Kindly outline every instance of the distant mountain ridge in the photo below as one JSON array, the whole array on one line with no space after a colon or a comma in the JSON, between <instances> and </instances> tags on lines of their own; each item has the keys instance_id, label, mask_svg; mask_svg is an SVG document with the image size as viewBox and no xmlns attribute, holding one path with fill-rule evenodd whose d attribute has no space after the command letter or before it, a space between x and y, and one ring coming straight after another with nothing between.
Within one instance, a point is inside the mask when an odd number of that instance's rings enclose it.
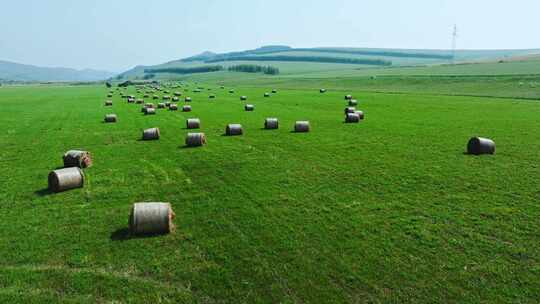
<instances>
[{"instance_id":1,"label":"distant mountain ridge","mask_svg":"<svg viewBox=\"0 0 540 304\"><path fill-rule=\"evenodd\" d=\"M56 81L60 82L83 81L95 81L104 80L114 76L116 74L111 72L98 70L88 69L79 70L70 68L54 67L42 67L0 60L0 80L9 81L34 81L51 82Z\"/></svg>"}]
</instances>

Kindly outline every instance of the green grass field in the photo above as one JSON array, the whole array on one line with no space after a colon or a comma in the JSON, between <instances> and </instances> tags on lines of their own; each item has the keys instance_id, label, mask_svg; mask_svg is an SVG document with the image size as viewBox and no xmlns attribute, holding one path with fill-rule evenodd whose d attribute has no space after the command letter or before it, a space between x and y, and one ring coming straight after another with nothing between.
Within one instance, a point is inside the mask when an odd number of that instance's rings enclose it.
<instances>
[{"instance_id":1,"label":"green grass field","mask_svg":"<svg viewBox=\"0 0 540 304\"><path fill-rule=\"evenodd\" d=\"M142 116L140 105L128 104L116 94L113 107L103 107L107 91L104 86L41 86L1 87L0 154L0 302L5 303L316 303L540 303L540 152L540 106L537 101L488 97L442 96L431 86L407 88L413 81L400 83L403 94L377 93L357 86L355 81L321 80L265 78L207 82L202 93L184 92L193 98L191 114L161 110L154 116ZM176 214L176 232L163 236L132 239L126 231L131 204L143 201L170 201ZM94 166L85 170L86 187L54 195L46 191L48 172L62 165L62 153L73 148L87 149L93 154ZM198 116L209 143L202 148L184 148L185 119ZM464 154L468 138L477 135L493 138L497 145L496 155L476 157ZM361 124L343 124L344 94L353 93L367 117ZM140 141L143 128L160 127L162 138L157 142ZM223 136L226 123L242 123L246 134L236 137ZM313 131L301 134L291 132L295 120L310 120ZM265 117L280 118L280 130L262 130ZM483 90L497 90L498 83L469 87L471 95L482 95ZM239 95L247 95L256 108L254 112L245 112ZM505 97L537 94L537 88L526 87ZM103 116L115 112L120 120L115 124L103 124ZM267 99L262 95L274 87L280 91ZM330 88L326 94L318 94L318 87ZM208 97L211 91L218 96L213 102ZM221 82L227 83L227 89L218 89ZM226 93L231 86L237 90L234 94Z\"/></svg>"}]
</instances>

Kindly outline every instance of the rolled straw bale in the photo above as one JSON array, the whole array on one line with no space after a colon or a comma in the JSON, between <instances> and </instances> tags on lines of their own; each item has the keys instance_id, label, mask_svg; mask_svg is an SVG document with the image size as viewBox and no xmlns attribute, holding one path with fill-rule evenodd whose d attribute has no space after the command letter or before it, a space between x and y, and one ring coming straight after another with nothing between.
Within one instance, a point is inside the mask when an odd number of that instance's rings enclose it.
<instances>
[{"instance_id":1,"label":"rolled straw bale","mask_svg":"<svg viewBox=\"0 0 540 304\"><path fill-rule=\"evenodd\" d=\"M177 96L181 96L182 94L182 93L177 91L173 93L175 94L173 95Z\"/></svg>"},{"instance_id":2,"label":"rolled straw bale","mask_svg":"<svg viewBox=\"0 0 540 304\"><path fill-rule=\"evenodd\" d=\"M191 97L185 97L185 102L191 102L192 101Z\"/></svg>"},{"instance_id":3,"label":"rolled straw bale","mask_svg":"<svg viewBox=\"0 0 540 304\"><path fill-rule=\"evenodd\" d=\"M209 99L215 99L216 96L214 94L210 94L212 95L209 95Z\"/></svg>"},{"instance_id":4,"label":"rolled straw bale","mask_svg":"<svg viewBox=\"0 0 540 304\"><path fill-rule=\"evenodd\" d=\"M187 125L187 129L196 129L200 128L200 119L196 118L189 118L191 119L187 119L186 123Z\"/></svg>"},{"instance_id":5,"label":"rolled straw bale","mask_svg":"<svg viewBox=\"0 0 540 304\"><path fill-rule=\"evenodd\" d=\"M131 233L136 235L153 234L165 234L174 231L174 227L173 220L175 216L170 204L171 203L149 202L133 204L129 218L129 228Z\"/></svg>"},{"instance_id":6,"label":"rolled straw bale","mask_svg":"<svg viewBox=\"0 0 540 304\"><path fill-rule=\"evenodd\" d=\"M231 94L235 92L232 88L230 91L229 89L229 93L231 93Z\"/></svg>"},{"instance_id":7,"label":"rolled straw bale","mask_svg":"<svg viewBox=\"0 0 540 304\"><path fill-rule=\"evenodd\" d=\"M135 99L129 98L127 100L128 103L135 103Z\"/></svg>"},{"instance_id":8,"label":"rolled straw bale","mask_svg":"<svg viewBox=\"0 0 540 304\"><path fill-rule=\"evenodd\" d=\"M192 110L191 106L189 105L185 105L182 107L182 111L185 112L191 112Z\"/></svg>"},{"instance_id":9,"label":"rolled straw bale","mask_svg":"<svg viewBox=\"0 0 540 304\"><path fill-rule=\"evenodd\" d=\"M247 96L242 96L241 95L240 100L243 101L247 100Z\"/></svg>"},{"instance_id":10,"label":"rolled straw bale","mask_svg":"<svg viewBox=\"0 0 540 304\"><path fill-rule=\"evenodd\" d=\"M159 128L151 128L143 130L143 134L142 139L145 140L158 140L160 137L160 132Z\"/></svg>"},{"instance_id":11,"label":"rolled straw bale","mask_svg":"<svg viewBox=\"0 0 540 304\"><path fill-rule=\"evenodd\" d=\"M325 93L326 91L326 89L322 88L320 89L320 93Z\"/></svg>"},{"instance_id":12,"label":"rolled straw bale","mask_svg":"<svg viewBox=\"0 0 540 304\"><path fill-rule=\"evenodd\" d=\"M352 99L348 101L348 105L351 106L356 106L358 105L358 101L356 99Z\"/></svg>"},{"instance_id":13,"label":"rolled straw bale","mask_svg":"<svg viewBox=\"0 0 540 304\"><path fill-rule=\"evenodd\" d=\"M245 111L254 111L254 107L255 109L254 105L250 104L246 104L245 107Z\"/></svg>"},{"instance_id":14,"label":"rolled straw bale","mask_svg":"<svg viewBox=\"0 0 540 304\"><path fill-rule=\"evenodd\" d=\"M159 96L155 95L154 94L152 98L155 100L159 99Z\"/></svg>"},{"instance_id":15,"label":"rolled straw bale","mask_svg":"<svg viewBox=\"0 0 540 304\"><path fill-rule=\"evenodd\" d=\"M272 93L276 94L274 93L277 93L277 89L273 89L272 92Z\"/></svg>"},{"instance_id":16,"label":"rolled straw bale","mask_svg":"<svg viewBox=\"0 0 540 304\"><path fill-rule=\"evenodd\" d=\"M83 172L80 168L76 167L71 167L55 170L49 173L48 178L48 184L49 190L55 192L59 192L76 188L81 188L84 184L84 176Z\"/></svg>"},{"instance_id":17,"label":"rolled straw bale","mask_svg":"<svg viewBox=\"0 0 540 304\"><path fill-rule=\"evenodd\" d=\"M347 113L346 115L345 122L348 123L358 123L360 120L360 118L358 114L356 113Z\"/></svg>"},{"instance_id":18,"label":"rolled straw bale","mask_svg":"<svg viewBox=\"0 0 540 304\"><path fill-rule=\"evenodd\" d=\"M352 95L348 94L349 95L345 95L345 100L349 100L353 99Z\"/></svg>"},{"instance_id":19,"label":"rolled straw bale","mask_svg":"<svg viewBox=\"0 0 540 304\"><path fill-rule=\"evenodd\" d=\"M108 98L112 98L114 96L112 94L108 94L107 96Z\"/></svg>"},{"instance_id":20,"label":"rolled straw bale","mask_svg":"<svg viewBox=\"0 0 540 304\"><path fill-rule=\"evenodd\" d=\"M265 129L278 129L279 125L278 119L276 118L266 118L264 123Z\"/></svg>"},{"instance_id":21,"label":"rolled straw bale","mask_svg":"<svg viewBox=\"0 0 540 304\"><path fill-rule=\"evenodd\" d=\"M170 98L170 96L166 95L164 97L163 95L163 100L169 100Z\"/></svg>"},{"instance_id":22,"label":"rolled straw bale","mask_svg":"<svg viewBox=\"0 0 540 304\"><path fill-rule=\"evenodd\" d=\"M243 129L241 124L228 124L226 127L226 135L230 136L241 135L243 134Z\"/></svg>"},{"instance_id":23,"label":"rolled straw bale","mask_svg":"<svg viewBox=\"0 0 540 304\"><path fill-rule=\"evenodd\" d=\"M147 115L155 115L156 113L156 112L155 108L145 108L145 110L144 114Z\"/></svg>"},{"instance_id":24,"label":"rolled straw bale","mask_svg":"<svg viewBox=\"0 0 540 304\"><path fill-rule=\"evenodd\" d=\"M310 130L310 126L309 121L296 121L294 128L295 132L309 132Z\"/></svg>"},{"instance_id":25,"label":"rolled straw bale","mask_svg":"<svg viewBox=\"0 0 540 304\"><path fill-rule=\"evenodd\" d=\"M467 152L470 154L476 155L487 154L494 154L495 152L495 144L493 140L487 138L479 137L474 137L469 140L467 147Z\"/></svg>"},{"instance_id":26,"label":"rolled straw bale","mask_svg":"<svg viewBox=\"0 0 540 304\"><path fill-rule=\"evenodd\" d=\"M149 98L150 97L149 94L145 94L144 93L143 98Z\"/></svg>"},{"instance_id":27,"label":"rolled straw bale","mask_svg":"<svg viewBox=\"0 0 540 304\"><path fill-rule=\"evenodd\" d=\"M345 114L352 113L354 113L356 110L356 108L352 107L346 107L344 111Z\"/></svg>"},{"instance_id":28,"label":"rolled straw bale","mask_svg":"<svg viewBox=\"0 0 540 304\"><path fill-rule=\"evenodd\" d=\"M145 106L147 108L155 108L155 105L152 103L146 103Z\"/></svg>"},{"instance_id":29,"label":"rolled straw bale","mask_svg":"<svg viewBox=\"0 0 540 304\"><path fill-rule=\"evenodd\" d=\"M107 114L104 119L105 122L108 123L116 123L117 121L117 115L115 114Z\"/></svg>"},{"instance_id":30,"label":"rolled straw bale","mask_svg":"<svg viewBox=\"0 0 540 304\"><path fill-rule=\"evenodd\" d=\"M186 137L185 144L189 147L193 147L202 146L202 145L206 144L206 138L204 133L188 133Z\"/></svg>"},{"instance_id":31,"label":"rolled straw bale","mask_svg":"<svg viewBox=\"0 0 540 304\"><path fill-rule=\"evenodd\" d=\"M158 109L159 107L161 109L166 107L166 104L164 103L158 103L157 107L158 105Z\"/></svg>"},{"instance_id":32,"label":"rolled straw bale","mask_svg":"<svg viewBox=\"0 0 540 304\"><path fill-rule=\"evenodd\" d=\"M264 97L270 97L270 93L264 93Z\"/></svg>"},{"instance_id":33,"label":"rolled straw bale","mask_svg":"<svg viewBox=\"0 0 540 304\"><path fill-rule=\"evenodd\" d=\"M169 101L165 102L165 106L168 107L171 105L171 102L167 102Z\"/></svg>"},{"instance_id":34,"label":"rolled straw bale","mask_svg":"<svg viewBox=\"0 0 540 304\"><path fill-rule=\"evenodd\" d=\"M112 100L106 100L105 102L105 106L112 106L113 104Z\"/></svg>"},{"instance_id":35,"label":"rolled straw bale","mask_svg":"<svg viewBox=\"0 0 540 304\"><path fill-rule=\"evenodd\" d=\"M179 101L179 97L175 97L177 96L173 97L173 99L171 99L175 102L178 102Z\"/></svg>"},{"instance_id":36,"label":"rolled straw bale","mask_svg":"<svg viewBox=\"0 0 540 304\"><path fill-rule=\"evenodd\" d=\"M92 161L90 153L88 151L74 150L68 150L63 156L63 160L64 166L65 168L69 167L73 167L86 168L91 166L92 165Z\"/></svg>"},{"instance_id":37,"label":"rolled straw bale","mask_svg":"<svg viewBox=\"0 0 540 304\"><path fill-rule=\"evenodd\" d=\"M359 110L355 111L355 112L359 117L360 120L364 120L364 112Z\"/></svg>"},{"instance_id":38,"label":"rolled straw bale","mask_svg":"<svg viewBox=\"0 0 540 304\"><path fill-rule=\"evenodd\" d=\"M177 111L178 109L178 108L177 104L170 104L169 106L169 110L172 111Z\"/></svg>"}]
</instances>

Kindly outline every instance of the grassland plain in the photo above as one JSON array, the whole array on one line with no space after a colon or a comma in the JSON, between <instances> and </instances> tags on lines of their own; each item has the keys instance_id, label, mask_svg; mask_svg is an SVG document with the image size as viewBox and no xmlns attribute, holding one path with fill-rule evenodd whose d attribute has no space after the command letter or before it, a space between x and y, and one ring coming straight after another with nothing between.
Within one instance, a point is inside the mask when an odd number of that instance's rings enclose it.
<instances>
[{"instance_id":1,"label":"grassland plain","mask_svg":"<svg viewBox=\"0 0 540 304\"><path fill-rule=\"evenodd\" d=\"M274 87L236 86L234 95L215 86L200 93L185 92L193 98L191 114L161 110L154 116L143 116L138 105L128 104L115 94L113 107L104 107L106 88L90 86L1 87L0 92L1 115L0 152L0 303L32 302L227 303L315 302L424 303L538 303L540 299L540 191L537 184L540 177L539 105L536 101L418 94L386 94L344 89L321 94L314 88L307 89L301 81L291 81L268 99L261 96ZM129 207L136 201L170 201L176 213L177 231L169 236L130 239L126 231ZM72 148L85 148L93 153L94 166L85 170L87 178L85 188L53 195L45 191L47 172L61 165L61 154ZM199 117L209 142L204 148L183 149L186 117ZM474 157L463 154L468 137L475 135L490 136L498 145L494 156ZM367 118L361 124L343 124L344 93L354 94ZM163 138L154 142L140 142L142 128L159 127ZM243 123L245 136L223 137L226 123ZM295 120L310 120L313 132L302 134L290 133ZM280 130L261 130L265 117L279 117ZM239 96L245 94L256 107L255 112L244 112ZM117 124L102 124L103 115L114 112L120 117ZM209 91L217 95L215 102L208 99Z\"/></svg>"}]
</instances>

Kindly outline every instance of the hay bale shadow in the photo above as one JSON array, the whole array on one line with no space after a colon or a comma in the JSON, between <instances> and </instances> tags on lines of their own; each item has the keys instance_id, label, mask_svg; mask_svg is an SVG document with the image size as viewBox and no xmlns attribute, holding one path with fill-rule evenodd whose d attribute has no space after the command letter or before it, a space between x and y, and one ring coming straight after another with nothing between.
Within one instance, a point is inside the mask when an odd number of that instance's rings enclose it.
<instances>
[{"instance_id":1,"label":"hay bale shadow","mask_svg":"<svg viewBox=\"0 0 540 304\"><path fill-rule=\"evenodd\" d=\"M41 197L48 196L56 193L54 192L47 187L43 189L35 191L34 194Z\"/></svg>"},{"instance_id":2,"label":"hay bale shadow","mask_svg":"<svg viewBox=\"0 0 540 304\"><path fill-rule=\"evenodd\" d=\"M110 238L113 241L126 241L132 239L137 239L148 238L157 237L165 235L165 233L159 234L150 234L142 235L132 234L129 229L125 227L123 228L118 229L111 233Z\"/></svg>"}]
</instances>

